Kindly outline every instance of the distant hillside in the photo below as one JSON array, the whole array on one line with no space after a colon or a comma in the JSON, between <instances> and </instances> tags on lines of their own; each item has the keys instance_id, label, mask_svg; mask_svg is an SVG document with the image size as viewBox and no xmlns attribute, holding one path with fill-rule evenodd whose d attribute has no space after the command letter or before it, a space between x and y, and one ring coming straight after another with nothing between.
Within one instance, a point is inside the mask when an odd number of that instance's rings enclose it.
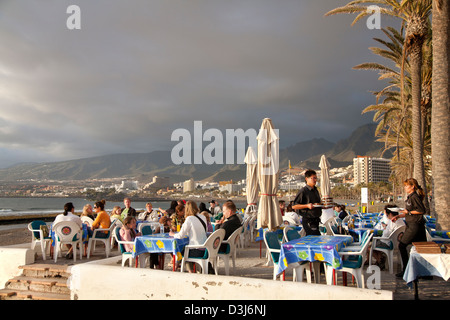
<instances>
[{"instance_id":1,"label":"distant hillside","mask_svg":"<svg viewBox=\"0 0 450 320\"><path fill-rule=\"evenodd\" d=\"M348 138L340 140L336 143L327 151L321 154L317 154L300 163L301 166L315 169L319 169L318 165L322 154L326 155L332 167L340 167L347 166L353 163L353 158L360 156L365 156L380 157L384 144L376 141L374 136L376 128L376 124L368 124L357 128ZM387 153L383 157L389 157L392 155Z\"/></svg>"},{"instance_id":2,"label":"distant hillside","mask_svg":"<svg viewBox=\"0 0 450 320\"><path fill-rule=\"evenodd\" d=\"M197 181L202 180L219 181L232 179L236 181L245 178L246 165L174 165L171 160L171 151L155 151L147 154L118 154L82 159L49 163L23 164L0 170L0 180L7 181L14 181L24 179L82 180L97 178L135 178L142 182L150 181L154 175L170 177L172 182L184 181L193 177ZM290 159L291 165L317 169L322 154L326 154L332 167L340 167L350 165L355 156L359 155L380 156L383 145L375 141L374 134L376 124L368 124L358 128L346 139L333 143L321 138L304 141L280 150L280 168L286 168Z\"/></svg>"}]
</instances>

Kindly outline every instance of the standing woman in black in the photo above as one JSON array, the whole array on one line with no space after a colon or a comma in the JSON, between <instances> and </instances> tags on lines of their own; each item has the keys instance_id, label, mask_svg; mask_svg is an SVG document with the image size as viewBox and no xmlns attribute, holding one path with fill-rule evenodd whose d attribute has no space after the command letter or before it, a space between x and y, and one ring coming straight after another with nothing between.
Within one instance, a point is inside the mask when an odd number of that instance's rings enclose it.
<instances>
[{"instance_id":1,"label":"standing woman in black","mask_svg":"<svg viewBox=\"0 0 450 320\"><path fill-rule=\"evenodd\" d=\"M399 215L392 220L394 222L399 218L405 218L406 228L402 238L399 242L398 246L401 256L403 264L403 271L395 275L398 277L403 277L409 258L407 250L407 246L415 242L422 242L427 241L425 226L425 221L423 217L425 213L425 207L422 201L423 201L425 195L422 189L418 184L416 179L411 178L404 181L404 185L405 191L408 195L405 204L405 210L401 211Z\"/></svg>"}]
</instances>

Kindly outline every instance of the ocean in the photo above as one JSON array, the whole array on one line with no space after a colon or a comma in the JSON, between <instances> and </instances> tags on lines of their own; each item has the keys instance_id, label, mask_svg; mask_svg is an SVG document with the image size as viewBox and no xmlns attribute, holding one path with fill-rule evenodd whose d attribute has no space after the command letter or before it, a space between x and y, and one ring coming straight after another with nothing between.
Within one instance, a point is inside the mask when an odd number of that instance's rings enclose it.
<instances>
[{"instance_id":1,"label":"ocean","mask_svg":"<svg viewBox=\"0 0 450 320\"><path fill-rule=\"evenodd\" d=\"M20 216L34 216L38 217L63 213L64 203L71 202L74 204L76 212L82 212L84 205L89 203L93 206L95 202L80 198L0 198L0 219L4 219L8 217L14 218ZM165 210L170 207L170 201L151 201L153 208L160 208ZM108 213L111 212L114 206L119 206L124 207L123 202L114 202L106 201L105 209ZM148 201L132 201L131 206L137 210L145 210L145 206ZM204 202L208 208L209 206L208 200L203 199L194 201L199 205L201 201ZM236 202L237 208L245 208L245 203Z\"/></svg>"}]
</instances>

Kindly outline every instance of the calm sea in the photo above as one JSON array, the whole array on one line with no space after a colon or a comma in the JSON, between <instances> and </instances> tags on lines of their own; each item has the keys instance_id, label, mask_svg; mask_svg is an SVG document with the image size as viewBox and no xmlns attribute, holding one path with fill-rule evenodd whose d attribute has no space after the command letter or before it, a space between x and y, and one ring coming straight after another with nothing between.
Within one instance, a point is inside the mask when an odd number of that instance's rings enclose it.
<instances>
[{"instance_id":1,"label":"calm sea","mask_svg":"<svg viewBox=\"0 0 450 320\"><path fill-rule=\"evenodd\" d=\"M93 206L94 202L85 199L75 198L0 198L0 217L10 217L27 215L28 216L44 216L48 214L63 213L64 203L71 202L74 204L76 212L81 212L85 204L90 204ZM160 208L165 210L170 207L170 201L152 201L153 208ZM106 212L111 212L114 206L119 206L124 207L123 202L108 202L107 200L105 207ZM131 206L137 210L145 210L146 201L132 201ZM208 200L203 199L196 202L198 206L203 201L209 208ZM240 208L245 207L245 203L235 202L239 209Z\"/></svg>"}]
</instances>

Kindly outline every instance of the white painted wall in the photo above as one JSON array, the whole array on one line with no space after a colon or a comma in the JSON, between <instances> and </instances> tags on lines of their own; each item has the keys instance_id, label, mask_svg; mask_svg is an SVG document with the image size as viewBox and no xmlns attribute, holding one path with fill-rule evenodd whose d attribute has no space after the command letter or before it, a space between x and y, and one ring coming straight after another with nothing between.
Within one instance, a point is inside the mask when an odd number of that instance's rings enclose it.
<instances>
[{"instance_id":1,"label":"white painted wall","mask_svg":"<svg viewBox=\"0 0 450 320\"><path fill-rule=\"evenodd\" d=\"M6 288L5 287L6 282L14 277L19 276L23 271L18 267L20 266L34 263L35 259L34 251L28 248L0 247L0 289Z\"/></svg>"},{"instance_id":2,"label":"white painted wall","mask_svg":"<svg viewBox=\"0 0 450 320\"><path fill-rule=\"evenodd\" d=\"M392 291L362 289L338 286L332 286L302 283L295 283L291 281L279 281L251 278L194 274L157 270L106 265L93 263L75 265L71 269L72 275L68 282L72 292L72 299L88 300L97 299L141 300L152 299L217 300L226 297L233 297L233 300L313 300L317 299L346 300L393 300Z\"/></svg>"}]
</instances>

